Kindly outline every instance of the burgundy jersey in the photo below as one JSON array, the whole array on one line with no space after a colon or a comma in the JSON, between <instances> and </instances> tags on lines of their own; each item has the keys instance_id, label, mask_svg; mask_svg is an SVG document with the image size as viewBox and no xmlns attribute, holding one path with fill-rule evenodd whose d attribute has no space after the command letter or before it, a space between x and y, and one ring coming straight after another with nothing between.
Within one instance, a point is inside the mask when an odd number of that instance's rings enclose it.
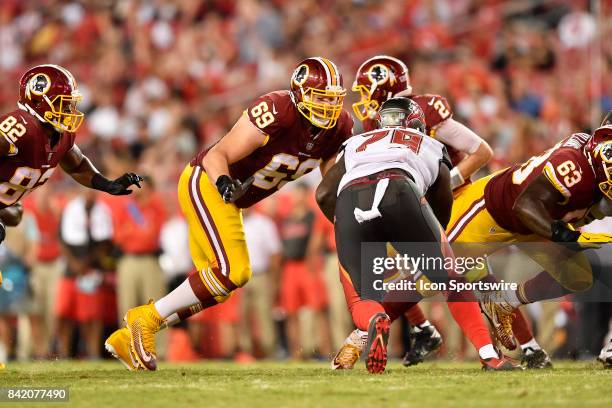
<instances>
[{"instance_id":1,"label":"burgundy jersey","mask_svg":"<svg viewBox=\"0 0 612 408\"><path fill-rule=\"evenodd\" d=\"M298 112L293 96L288 90L269 93L255 99L245 112L253 124L267 136L265 143L248 156L229 166L231 177L243 181L253 175L254 182L244 195L234 203L240 208L247 208L272 194L288 182L303 176L319 166L324 161L334 156L344 141L352 135L353 122L348 112L343 111L335 127L331 129L321 129L313 126ZM208 150L204 149L192 161L192 165L199 165Z\"/></svg>"},{"instance_id":2,"label":"burgundy jersey","mask_svg":"<svg viewBox=\"0 0 612 408\"><path fill-rule=\"evenodd\" d=\"M601 198L593 170L584 153L584 147L590 136L583 133L577 133L563 140L556 145L539 156L535 156L523 164L510 167L493 176L486 186L484 195L486 208L497 223L502 227L512 232L523 234L529 234L533 233L513 214L512 208L518 196L538 175L543 174L554 187L564 196L564 200L548 210L552 218L561 219L567 222L574 222L584 217L592 205Z\"/></svg>"},{"instance_id":3,"label":"burgundy jersey","mask_svg":"<svg viewBox=\"0 0 612 408\"><path fill-rule=\"evenodd\" d=\"M9 156L0 159L0 209L16 203L26 194L46 182L64 156L74 146L75 134L66 132L60 133L55 131L49 132L37 118L24 110L16 110L0 116L0 136L5 138L11 146ZM58 140L51 146L50 133L57 136Z\"/></svg>"}]
</instances>

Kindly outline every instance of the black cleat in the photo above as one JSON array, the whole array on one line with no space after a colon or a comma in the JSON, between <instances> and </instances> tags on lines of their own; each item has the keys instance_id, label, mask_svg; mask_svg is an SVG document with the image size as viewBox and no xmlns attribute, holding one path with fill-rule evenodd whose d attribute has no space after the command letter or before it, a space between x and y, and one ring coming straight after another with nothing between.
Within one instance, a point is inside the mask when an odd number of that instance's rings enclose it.
<instances>
[{"instance_id":1,"label":"black cleat","mask_svg":"<svg viewBox=\"0 0 612 408\"><path fill-rule=\"evenodd\" d=\"M603 364L603 368L606 369L612 369L612 339L607 345L603 347L597 359L597 360Z\"/></svg>"},{"instance_id":2,"label":"black cleat","mask_svg":"<svg viewBox=\"0 0 612 408\"><path fill-rule=\"evenodd\" d=\"M423 327L419 327L417 332L414 328L411 332L411 344L410 351L407 352L402 361L403 365L407 367L418 364L424 361L425 358L440 348L443 342L442 336L433 325Z\"/></svg>"},{"instance_id":3,"label":"black cleat","mask_svg":"<svg viewBox=\"0 0 612 408\"><path fill-rule=\"evenodd\" d=\"M521 365L528 369L552 369L553 367L552 362L545 350L541 349L534 350L529 347L523 351L523 356L521 360Z\"/></svg>"}]
</instances>

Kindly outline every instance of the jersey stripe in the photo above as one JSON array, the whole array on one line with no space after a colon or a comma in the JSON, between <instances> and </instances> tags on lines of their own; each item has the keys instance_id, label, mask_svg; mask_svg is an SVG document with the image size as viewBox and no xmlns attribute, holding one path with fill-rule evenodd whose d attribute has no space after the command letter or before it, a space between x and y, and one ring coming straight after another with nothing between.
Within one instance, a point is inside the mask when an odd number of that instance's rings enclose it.
<instances>
[{"instance_id":1,"label":"jersey stripe","mask_svg":"<svg viewBox=\"0 0 612 408\"><path fill-rule=\"evenodd\" d=\"M568 203L567 202L571 196L571 192L563 184L557 177L553 166L551 162L547 162L543 169L543 173L549 181L566 199L564 203Z\"/></svg>"}]
</instances>

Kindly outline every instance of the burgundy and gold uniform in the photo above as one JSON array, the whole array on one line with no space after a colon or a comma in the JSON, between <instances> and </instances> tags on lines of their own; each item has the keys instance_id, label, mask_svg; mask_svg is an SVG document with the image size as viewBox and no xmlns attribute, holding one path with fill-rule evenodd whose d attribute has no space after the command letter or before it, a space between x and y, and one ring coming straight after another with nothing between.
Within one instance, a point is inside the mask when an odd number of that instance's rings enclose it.
<instances>
[{"instance_id":1,"label":"burgundy and gold uniform","mask_svg":"<svg viewBox=\"0 0 612 408\"><path fill-rule=\"evenodd\" d=\"M445 97L433 94L413 94L407 67L403 62L393 57L381 55L371 58L364 62L358 69L352 90L360 93L360 100L352 105L356 116L362 123L364 133L377 129L376 114L383 102L392 97L399 96L405 96L416 102L425 114L426 134L435 138L437 128L448 119L452 118L453 112ZM467 155L442 140L438 140L446 145L453 165L457 164Z\"/></svg>"},{"instance_id":2,"label":"burgundy and gold uniform","mask_svg":"<svg viewBox=\"0 0 612 408\"><path fill-rule=\"evenodd\" d=\"M304 175L316 168L324 161L335 155L342 144L351 134L353 123L349 113L343 110L335 127L330 129L321 129L312 125L298 113L294 96L289 90L270 92L256 99L245 112L253 125L266 135L266 143L248 156L229 166L231 177L241 180L254 176L254 182L247 192L234 203L240 208L248 208L280 189L283 185ZM208 149L200 152L192 161L192 165L200 164Z\"/></svg>"},{"instance_id":3,"label":"burgundy and gold uniform","mask_svg":"<svg viewBox=\"0 0 612 408\"><path fill-rule=\"evenodd\" d=\"M0 134L10 145L9 155L0 161L0 208L4 208L18 202L24 195L45 183L49 178L66 153L74 146L75 134L70 132L49 132L45 125L33 115L25 110L18 109L0 116Z\"/></svg>"},{"instance_id":4,"label":"burgundy and gold uniform","mask_svg":"<svg viewBox=\"0 0 612 408\"><path fill-rule=\"evenodd\" d=\"M334 63L324 58L307 58L299 64L292 75L290 90L271 92L255 99L244 112L253 126L265 136L263 144L243 158L228 165L230 178L243 181L253 177L253 182L247 191L233 203L226 203L204 170L202 163L210 149L202 150L185 169L180 179L178 188L181 207L189 225L190 251L198 273L190 278L190 285L204 306L224 301L235 288L243 285L249 280L251 273L248 252L245 242L240 209L249 207L275 192L285 184L310 172L326 160L333 159L343 142L351 136L353 123L349 113L341 109L346 91L342 86L342 77Z\"/></svg>"},{"instance_id":5,"label":"burgundy and gold uniform","mask_svg":"<svg viewBox=\"0 0 612 408\"><path fill-rule=\"evenodd\" d=\"M583 150L591 136L579 132L563 140L552 148L520 165L516 165L479 180L464 189L454 201L448 235L449 240L459 242L511 242L525 240L530 240L531 231L516 217L512 210L518 196L538 175L544 174L553 187L563 195L564 200L548 210L552 218L572 222L584 217L592 205L602 197L597 185L594 171Z\"/></svg>"}]
</instances>

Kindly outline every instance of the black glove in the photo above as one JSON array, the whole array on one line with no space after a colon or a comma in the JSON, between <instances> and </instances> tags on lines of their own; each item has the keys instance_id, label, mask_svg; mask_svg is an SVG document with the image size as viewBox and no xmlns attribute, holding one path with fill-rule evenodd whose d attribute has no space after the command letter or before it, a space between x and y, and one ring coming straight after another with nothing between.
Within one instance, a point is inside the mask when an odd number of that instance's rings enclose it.
<instances>
[{"instance_id":1,"label":"black glove","mask_svg":"<svg viewBox=\"0 0 612 408\"><path fill-rule=\"evenodd\" d=\"M215 184L219 193L223 199L227 203L233 203L243 195L248 189L255 179L251 176L243 183L236 179L236 181L230 177L226 175L220 175L217 179Z\"/></svg>"},{"instance_id":2,"label":"black glove","mask_svg":"<svg viewBox=\"0 0 612 408\"><path fill-rule=\"evenodd\" d=\"M141 188L140 182L144 180L142 177L134 173L126 173L120 177L112 181L107 179L99 173L97 173L93 176L91 184L94 189L101 190L113 195L127 195L133 192L128 188L135 184L139 188Z\"/></svg>"},{"instance_id":3,"label":"black glove","mask_svg":"<svg viewBox=\"0 0 612 408\"><path fill-rule=\"evenodd\" d=\"M575 243L580 236L580 232L572 230L568 226L564 221L560 220L556 220L551 224L552 236L552 241L556 242L565 243Z\"/></svg>"}]
</instances>

